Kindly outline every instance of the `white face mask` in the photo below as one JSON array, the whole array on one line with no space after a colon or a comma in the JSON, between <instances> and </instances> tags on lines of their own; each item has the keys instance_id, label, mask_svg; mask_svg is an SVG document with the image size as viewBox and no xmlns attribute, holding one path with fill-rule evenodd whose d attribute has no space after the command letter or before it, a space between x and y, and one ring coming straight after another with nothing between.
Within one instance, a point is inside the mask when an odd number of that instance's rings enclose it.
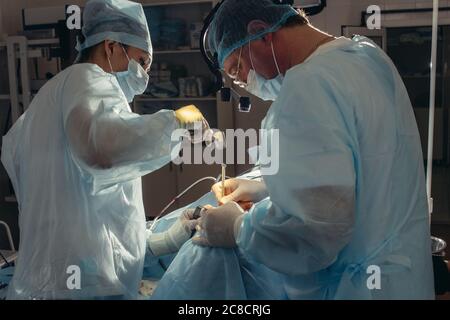
<instances>
[{"instance_id":1,"label":"white face mask","mask_svg":"<svg viewBox=\"0 0 450 320\"><path fill-rule=\"evenodd\" d=\"M124 48L122 47L126 55L129 62L127 71L119 72L112 72L116 77L121 88L128 102L131 103L136 95L140 95L144 93L147 88L149 80L149 75L145 71L141 65L133 59L129 58ZM110 63L111 70L113 70L110 61L108 56L109 65Z\"/></svg>"},{"instance_id":2,"label":"white face mask","mask_svg":"<svg viewBox=\"0 0 450 320\"><path fill-rule=\"evenodd\" d=\"M256 72L253 62L251 50L251 42L250 45L250 57L252 68L249 72L247 82L246 90L258 97L266 101L271 100L273 101L276 100L279 94L284 78L280 71L273 47L273 42L271 45L273 57L278 72L278 76L272 79L268 80L263 77Z\"/></svg>"}]
</instances>

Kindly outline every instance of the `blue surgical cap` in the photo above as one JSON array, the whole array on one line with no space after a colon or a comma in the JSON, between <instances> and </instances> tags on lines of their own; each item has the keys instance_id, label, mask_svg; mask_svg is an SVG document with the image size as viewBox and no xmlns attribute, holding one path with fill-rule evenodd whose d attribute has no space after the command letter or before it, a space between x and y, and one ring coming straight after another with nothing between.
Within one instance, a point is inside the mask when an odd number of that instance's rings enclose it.
<instances>
[{"instance_id":1,"label":"blue surgical cap","mask_svg":"<svg viewBox=\"0 0 450 320\"><path fill-rule=\"evenodd\" d=\"M227 57L235 50L245 45L251 41L262 38L266 34L277 31L290 17L300 14L292 6L288 5L275 4L272 0L225 0L216 13L210 25L208 32L208 44L210 49L213 53L217 53L220 66L222 68Z\"/></svg>"},{"instance_id":2,"label":"blue surgical cap","mask_svg":"<svg viewBox=\"0 0 450 320\"><path fill-rule=\"evenodd\" d=\"M83 14L83 25L82 32L85 38L84 43L78 43L76 49L80 52L85 49L96 45L105 40L112 40L127 45L138 48L152 55L153 51L150 34L145 14L141 4L125 0L91 0L86 4Z\"/></svg>"}]
</instances>

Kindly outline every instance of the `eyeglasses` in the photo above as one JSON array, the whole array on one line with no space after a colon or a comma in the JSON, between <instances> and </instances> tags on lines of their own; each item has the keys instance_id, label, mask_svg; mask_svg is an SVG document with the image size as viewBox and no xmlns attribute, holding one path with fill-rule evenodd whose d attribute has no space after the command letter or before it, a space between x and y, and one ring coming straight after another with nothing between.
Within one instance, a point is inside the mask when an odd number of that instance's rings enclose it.
<instances>
[{"instance_id":1,"label":"eyeglasses","mask_svg":"<svg viewBox=\"0 0 450 320\"><path fill-rule=\"evenodd\" d=\"M148 73L150 72L150 67L152 60L151 56L149 54L147 59L145 59L142 57L140 57L138 62L144 70ZM128 55L127 51L123 45L121 44L120 44L128 60L130 60L129 56Z\"/></svg>"}]
</instances>

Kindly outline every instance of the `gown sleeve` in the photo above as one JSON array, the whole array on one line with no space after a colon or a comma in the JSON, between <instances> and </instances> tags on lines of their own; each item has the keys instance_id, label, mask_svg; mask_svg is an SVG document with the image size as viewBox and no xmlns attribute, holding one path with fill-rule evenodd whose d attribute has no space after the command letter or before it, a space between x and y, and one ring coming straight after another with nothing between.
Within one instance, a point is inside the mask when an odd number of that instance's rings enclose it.
<instances>
[{"instance_id":1,"label":"gown sleeve","mask_svg":"<svg viewBox=\"0 0 450 320\"><path fill-rule=\"evenodd\" d=\"M279 168L276 174L263 176L270 196L257 204L243 219L237 241L240 248L273 270L290 275L298 275L318 271L332 264L351 238L354 223L356 172L353 151L354 141L342 116L343 99L336 97L339 91L334 84L311 72L303 77L285 84L277 102L272 106L276 111L266 117L266 127L279 130Z\"/></svg>"},{"instance_id":2,"label":"gown sleeve","mask_svg":"<svg viewBox=\"0 0 450 320\"><path fill-rule=\"evenodd\" d=\"M71 155L81 170L93 184L93 194L118 183L135 179L158 169L170 162L172 153L177 151L180 146L177 141L172 141L172 133L180 127L173 111L163 110L151 115L139 115L132 112L115 79L105 75L92 79L88 79L89 85L78 85L83 83L83 76L78 77L75 75L68 81L73 88L68 88L64 97L63 107L64 127Z\"/></svg>"}]
</instances>

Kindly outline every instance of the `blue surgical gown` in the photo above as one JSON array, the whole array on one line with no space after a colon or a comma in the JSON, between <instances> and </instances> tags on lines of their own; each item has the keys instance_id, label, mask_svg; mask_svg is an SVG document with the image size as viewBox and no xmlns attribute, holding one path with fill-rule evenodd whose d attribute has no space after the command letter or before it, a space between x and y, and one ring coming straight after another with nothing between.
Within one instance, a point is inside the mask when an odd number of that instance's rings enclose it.
<instances>
[{"instance_id":1,"label":"blue surgical gown","mask_svg":"<svg viewBox=\"0 0 450 320\"><path fill-rule=\"evenodd\" d=\"M393 63L383 51L366 38L357 36L353 40L341 38L325 46L305 62L287 71L280 93L263 122L263 129L279 129L279 169L276 174L264 176L270 197L255 205L243 220L238 240L239 248L248 256L284 275L282 285L289 299L432 299L434 295L429 220L421 143L413 111L407 91Z\"/></svg>"}]
</instances>

